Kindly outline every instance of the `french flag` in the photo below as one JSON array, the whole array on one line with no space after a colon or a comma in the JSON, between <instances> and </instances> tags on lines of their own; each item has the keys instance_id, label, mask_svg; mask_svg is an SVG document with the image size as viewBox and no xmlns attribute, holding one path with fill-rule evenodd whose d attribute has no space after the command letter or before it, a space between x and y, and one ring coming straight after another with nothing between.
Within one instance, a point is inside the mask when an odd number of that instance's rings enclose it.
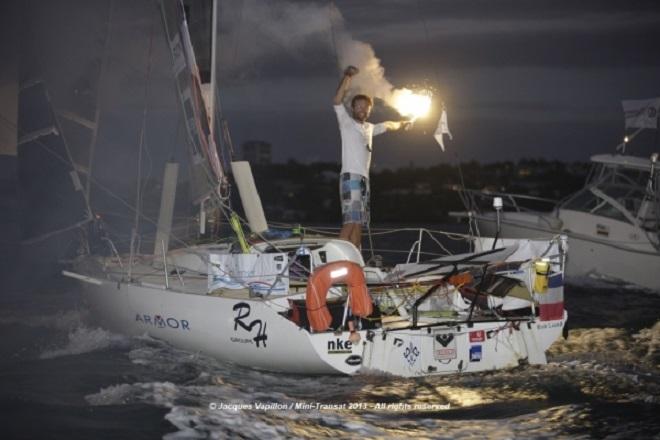
<instances>
[{"instance_id":1,"label":"french flag","mask_svg":"<svg viewBox=\"0 0 660 440\"><path fill-rule=\"evenodd\" d=\"M539 304L540 320L542 321L559 320L563 318L564 314L563 276L563 273L554 273L549 276L548 281L548 288L545 292L536 294Z\"/></svg>"}]
</instances>

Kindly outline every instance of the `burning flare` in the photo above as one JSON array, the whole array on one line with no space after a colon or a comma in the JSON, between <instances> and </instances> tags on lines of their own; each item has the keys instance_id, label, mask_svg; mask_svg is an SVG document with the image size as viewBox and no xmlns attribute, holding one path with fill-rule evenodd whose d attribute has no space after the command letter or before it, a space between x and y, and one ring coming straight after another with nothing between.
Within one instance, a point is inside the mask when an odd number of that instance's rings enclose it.
<instances>
[{"instance_id":1,"label":"burning flare","mask_svg":"<svg viewBox=\"0 0 660 440\"><path fill-rule=\"evenodd\" d=\"M432 92L428 90L421 90L415 91L408 89L399 89L394 91L393 98L393 106L402 116L410 118L414 121L418 118L426 116L430 112L432 97Z\"/></svg>"}]
</instances>

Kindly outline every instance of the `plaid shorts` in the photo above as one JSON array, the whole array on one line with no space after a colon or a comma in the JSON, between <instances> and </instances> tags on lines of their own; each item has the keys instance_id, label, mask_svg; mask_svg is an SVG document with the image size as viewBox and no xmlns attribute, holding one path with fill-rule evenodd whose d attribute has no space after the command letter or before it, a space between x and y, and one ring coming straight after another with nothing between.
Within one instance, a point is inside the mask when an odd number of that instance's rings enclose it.
<instances>
[{"instance_id":1,"label":"plaid shorts","mask_svg":"<svg viewBox=\"0 0 660 440\"><path fill-rule=\"evenodd\" d=\"M369 181L367 178L361 175L352 173L342 173L340 176L340 190L343 224L352 223L358 223L364 226L368 225L370 214L370 205L369 200L370 196Z\"/></svg>"}]
</instances>

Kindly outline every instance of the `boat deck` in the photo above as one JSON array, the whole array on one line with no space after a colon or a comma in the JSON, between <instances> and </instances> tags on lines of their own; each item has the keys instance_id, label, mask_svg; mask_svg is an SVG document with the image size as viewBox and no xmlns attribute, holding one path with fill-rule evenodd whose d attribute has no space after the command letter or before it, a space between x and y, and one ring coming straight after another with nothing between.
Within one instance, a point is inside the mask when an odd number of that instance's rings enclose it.
<instances>
[{"instance_id":1,"label":"boat deck","mask_svg":"<svg viewBox=\"0 0 660 440\"><path fill-rule=\"evenodd\" d=\"M167 280L163 269L146 264L138 263L133 268L130 275L131 283L138 285L165 290L168 289L181 293L239 299L261 300L265 298L264 295L251 291L247 288L241 289L216 289L210 292L208 286L208 275L185 270L171 269L168 274ZM99 266L95 272L98 278L109 279L116 282L128 282L129 277L126 268L122 268L117 264L109 264L103 269ZM290 281L289 286L290 294L296 295L304 293L306 289L306 283L301 281ZM270 298L281 296L273 294Z\"/></svg>"}]
</instances>

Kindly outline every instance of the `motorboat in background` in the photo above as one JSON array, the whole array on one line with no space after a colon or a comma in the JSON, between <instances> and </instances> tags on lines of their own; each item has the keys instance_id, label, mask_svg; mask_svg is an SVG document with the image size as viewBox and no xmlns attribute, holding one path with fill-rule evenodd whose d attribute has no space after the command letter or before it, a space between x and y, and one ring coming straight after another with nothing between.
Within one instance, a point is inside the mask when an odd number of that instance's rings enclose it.
<instances>
[{"instance_id":1,"label":"motorboat in background","mask_svg":"<svg viewBox=\"0 0 660 440\"><path fill-rule=\"evenodd\" d=\"M554 205L550 204L547 211L530 210L523 208L529 200L548 204L548 200L527 196L493 193L471 190L460 190L468 212L461 215L475 220L480 234L511 238L547 238L560 234L567 234L570 250L566 272L567 277L578 280L583 277L595 277L609 281L621 281L660 292L660 278L657 273L660 263L660 189L658 183L658 155L654 154L649 158L617 154L600 154L591 157L592 167L585 186L580 190ZM486 207L496 201L494 212Z\"/></svg>"}]
</instances>

